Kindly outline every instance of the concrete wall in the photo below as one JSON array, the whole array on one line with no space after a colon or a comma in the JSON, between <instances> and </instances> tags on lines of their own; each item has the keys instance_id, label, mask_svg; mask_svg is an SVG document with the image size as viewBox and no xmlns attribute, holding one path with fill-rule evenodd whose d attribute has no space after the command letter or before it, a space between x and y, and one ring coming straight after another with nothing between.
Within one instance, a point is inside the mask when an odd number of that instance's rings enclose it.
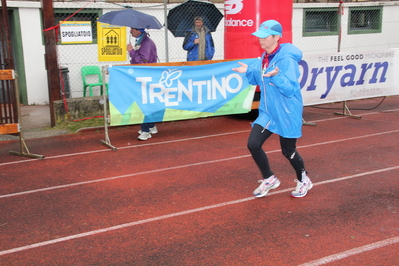
<instances>
[{"instance_id":1,"label":"concrete wall","mask_svg":"<svg viewBox=\"0 0 399 266\"><path fill-rule=\"evenodd\" d=\"M103 96L95 96L93 97L86 97L72 98L66 99L68 109L70 117L68 117L63 100L55 101L54 104L54 108L56 124L62 123L64 121L69 120L75 120L88 118L98 116L104 116L104 111Z\"/></svg>"}]
</instances>

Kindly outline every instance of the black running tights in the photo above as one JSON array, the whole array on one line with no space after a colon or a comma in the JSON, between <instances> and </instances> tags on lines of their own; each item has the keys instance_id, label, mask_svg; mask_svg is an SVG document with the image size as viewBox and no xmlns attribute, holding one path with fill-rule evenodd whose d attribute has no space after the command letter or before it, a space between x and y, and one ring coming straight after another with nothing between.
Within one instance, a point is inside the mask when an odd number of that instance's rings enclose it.
<instances>
[{"instance_id":1,"label":"black running tights","mask_svg":"<svg viewBox=\"0 0 399 266\"><path fill-rule=\"evenodd\" d=\"M262 147L264 143L273 133L268 130L257 124L254 124L249 136L247 146L254 160L261 172L262 176L266 179L274 174L271 169L269 163L267 156ZM280 136L280 144L283 155L287 158L294 169L296 173L298 181L302 181L302 172L306 170L302 158L296 149L296 138L284 138Z\"/></svg>"}]
</instances>

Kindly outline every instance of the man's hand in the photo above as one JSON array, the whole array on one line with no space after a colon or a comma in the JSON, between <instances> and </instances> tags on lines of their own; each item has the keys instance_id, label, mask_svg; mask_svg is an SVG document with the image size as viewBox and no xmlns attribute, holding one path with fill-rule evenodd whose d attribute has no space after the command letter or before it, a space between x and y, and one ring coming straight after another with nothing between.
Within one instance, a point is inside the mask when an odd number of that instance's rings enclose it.
<instances>
[{"instance_id":1,"label":"man's hand","mask_svg":"<svg viewBox=\"0 0 399 266\"><path fill-rule=\"evenodd\" d=\"M237 63L241 65L241 66L237 68L233 68L232 70L236 72L242 73L246 73L247 69L248 69L248 65L240 62Z\"/></svg>"},{"instance_id":2,"label":"man's hand","mask_svg":"<svg viewBox=\"0 0 399 266\"><path fill-rule=\"evenodd\" d=\"M126 46L128 47L126 48L129 53L132 49L133 51L133 48L131 44L130 43Z\"/></svg>"},{"instance_id":3,"label":"man's hand","mask_svg":"<svg viewBox=\"0 0 399 266\"><path fill-rule=\"evenodd\" d=\"M269 77L277 75L279 73L279 69L277 66L276 68L269 72L263 75L265 77Z\"/></svg>"}]
</instances>

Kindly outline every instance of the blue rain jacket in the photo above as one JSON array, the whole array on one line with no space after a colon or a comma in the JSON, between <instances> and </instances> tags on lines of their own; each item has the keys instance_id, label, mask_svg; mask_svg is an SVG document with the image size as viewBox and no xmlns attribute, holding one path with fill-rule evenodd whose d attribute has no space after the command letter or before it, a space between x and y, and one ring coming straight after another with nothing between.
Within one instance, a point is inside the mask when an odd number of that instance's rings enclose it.
<instances>
[{"instance_id":1,"label":"blue rain jacket","mask_svg":"<svg viewBox=\"0 0 399 266\"><path fill-rule=\"evenodd\" d=\"M302 52L295 46L289 43L280 44L280 50L277 52L269 63L268 69L262 72L262 61L265 54L254 64L248 67L246 75L250 84L255 85L259 85L261 93L259 107L259 114L254 123L258 124L272 132L277 134L285 138L299 138L302 134L302 123L303 101L298 80L300 75L298 63L302 57ZM263 74L275 69L277 66L280 71L276 76L268 77L263 77Z\"/></svg>"},{"instance_id":2,"label":"blue rain jacket","mask_svg":"<svg viewBox=\"0 0 399 266\"><path fill-rule=\"evenodd\" d=\"M198 44L194 44L194 40L198 38L198 34L196 32L194 28L189 31L186 34L185 38L183 42L183 49L187 51L187 61L198 61L198 54L199 46ZM215 50L213 39L210 31L206 28L205 27L206 32L205 37L205 60L212 60L213 56L214 56Z\"/></svg>"}]
</instances>

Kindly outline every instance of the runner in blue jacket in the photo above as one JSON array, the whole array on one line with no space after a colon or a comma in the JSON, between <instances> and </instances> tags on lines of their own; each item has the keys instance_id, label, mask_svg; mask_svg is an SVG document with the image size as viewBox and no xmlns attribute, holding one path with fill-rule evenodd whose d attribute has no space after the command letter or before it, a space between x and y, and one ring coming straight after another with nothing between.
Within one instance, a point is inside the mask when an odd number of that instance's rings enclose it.
<instances>
[{"instance_id":1,"label":"runner in blue jacket","mask_svg":"<svg viewBox=\"0 0 399 266\"><path fill-rule=\"evenodd\" d=\"M194 18L194 24L195 24L193 28L187 32L185 38L183 42L183 49L187 51L187 61L193 61L212 60L215 52L214 44L213 39L211 33L207 27L203 23L203 18L198 16Z\"/></svg>"},{"instance_id":2,"label":"runner in blue jacket","mask_svg":"<svg viewBox=\"0 0 399 266\"><path fill-rule=\"evenodd\" d=\"M257 197L264 197L270 189L275 189L280 185L280 181L274 174L270 167L267 156L262 148L263 143L274 133L280 135L280 144L283 155L287 158L294 169L297 177L296 181L297 185L295 191L290 192L292 197L304 197L313 186L307 174L302 158L296 149L296 144L297 138L301 137L303 104L302 97L298 80L300 75L298 64L302 57L302 52L295 46L289 43L279 44L279 41L282 36L282 27L280 23L274 20L269 20L262 23L257 31L253 33L259 40L260 45L265 51L260 59L253 65L249 66L239 62L241 66L232 70L242 73L246 73L249 83L260 87L261 94L259 106L259 115L252 125L252 129L248 141L248 147L254 160L262 173L263 180L260 180L260 186L252 193Z\"/></svg>"}]
</instances>

